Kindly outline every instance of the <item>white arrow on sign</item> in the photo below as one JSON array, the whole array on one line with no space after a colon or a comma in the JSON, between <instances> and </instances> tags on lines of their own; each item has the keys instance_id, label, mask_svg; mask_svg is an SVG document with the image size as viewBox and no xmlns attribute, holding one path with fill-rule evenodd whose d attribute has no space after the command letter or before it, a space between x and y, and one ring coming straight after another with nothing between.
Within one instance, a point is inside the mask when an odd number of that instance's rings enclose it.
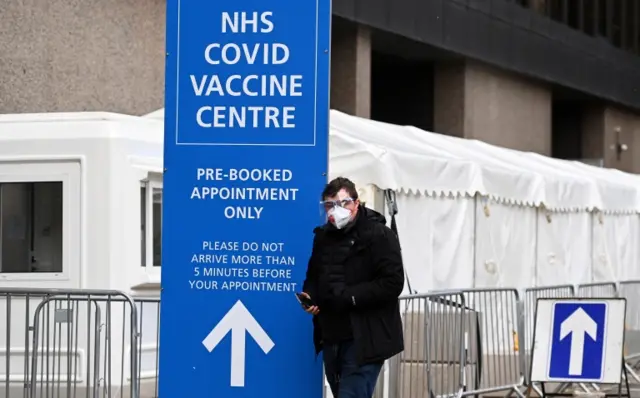
<instances>
[{"instance_id":1,"label":"white arrow on sign","mask_svg":"<svg viewBox=\"0 0 640 398\"><path fill-rule=\"evenodd\" d=\"M206 349L210 352L214 349L229 332L231 332L231 372L230 385L233 387L244 387L245 383L245 361L246 333L250 334L265 354L268 354L275 344L256 320L239 299L234 305L213 329L202 342Z\"/></svg>"},{"instance_id":2,"label":"white arrow on sign","mask_svg":"<svg viewBox=\"0 0 640 398\"><path fill-rule=\"evenodd\" d=\"M598 325L582 308L578 308L568 317L561 323L560 340L564 339L571 334L570 358L569 367L569 375L578 376L582 374L584 351L584 346L585 334L588 334L591 339L596 340L596 336Z\"/></svg>"}]
</instances>

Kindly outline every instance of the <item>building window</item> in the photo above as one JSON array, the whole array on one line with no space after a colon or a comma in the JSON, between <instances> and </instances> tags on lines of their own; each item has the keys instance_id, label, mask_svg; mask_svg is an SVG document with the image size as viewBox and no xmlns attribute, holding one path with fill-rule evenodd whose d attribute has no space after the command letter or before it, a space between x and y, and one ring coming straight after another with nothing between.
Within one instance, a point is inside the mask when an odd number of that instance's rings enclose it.
<instances>
[{"instance_id":1,"label":"building window","mask_svg":"<svg viewBox=\"0 0 640 398\"><path fill-rule=\"evenodd\" d=\"M0 182L0 273L6 274L31 273L62 273L63 245L63 184L60 180L56 182Z\"/></svg>"},{"instance_id":2,"label":"building window","mask_svg":"<svg viewBox=\"0 0 640 398\"><path fill-rule=\"evenodd\" d=\"M162 184L159 179L154 178L142 183L140 191L141 209L141 267L160 267L161 263L161 240L162 218Z\"/></svg>"}]
</instances>

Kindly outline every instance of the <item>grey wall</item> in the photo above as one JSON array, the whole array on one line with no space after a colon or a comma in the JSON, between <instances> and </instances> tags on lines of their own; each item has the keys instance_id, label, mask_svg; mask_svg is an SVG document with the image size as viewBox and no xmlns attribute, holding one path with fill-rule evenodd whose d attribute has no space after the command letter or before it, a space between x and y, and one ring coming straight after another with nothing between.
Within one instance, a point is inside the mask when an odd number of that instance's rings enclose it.
<instances>
[{"instance_id":1,"label":"grey wall","mask_svg":"<svg viewBox=\"0 0 640 398\"><path fill-rule=\"evenodd\" d=\"M164 70L165 0L22 0L3 2L0 14L0 113L103 110L133 114L143 114L163 107Z\"/></svg>"}]
</instances>

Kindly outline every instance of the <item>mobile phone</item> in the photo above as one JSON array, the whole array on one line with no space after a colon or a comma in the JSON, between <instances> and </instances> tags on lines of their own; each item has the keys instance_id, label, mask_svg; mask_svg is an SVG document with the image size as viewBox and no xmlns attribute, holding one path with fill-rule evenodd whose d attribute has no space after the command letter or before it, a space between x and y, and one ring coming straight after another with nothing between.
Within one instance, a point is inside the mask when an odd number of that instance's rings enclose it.
<instances>
[{"instance_id":1,"label":"mobile phone","mask_svg":"<svg viewBox=\"0 0 640 398\"><path fill-rule=\"evenodd\" d=\"M310 308L309 307L315 306L315 303L309 298L301 293L295 293L295 295L300 304L306 308Z\"/></svg>"}]
</instances>

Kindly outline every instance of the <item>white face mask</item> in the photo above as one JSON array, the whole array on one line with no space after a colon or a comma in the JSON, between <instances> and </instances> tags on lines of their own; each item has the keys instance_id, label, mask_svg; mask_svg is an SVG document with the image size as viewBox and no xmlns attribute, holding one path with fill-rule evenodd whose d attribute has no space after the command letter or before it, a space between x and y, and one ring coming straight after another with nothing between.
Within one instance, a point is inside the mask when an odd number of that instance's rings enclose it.
<instances>
[{"instance_id":1,"label":"white face mask","mask_svg":"<svg viewBox=\"0 0 640 398\"><path fill-rule=\"evenodd\" d=\"M351 212L343 207L336 206L329 211L327 215L333 216L333 224L337 229L341 229L345 227L349 222L351 218Z\"/></svg>"}]
</instances>

